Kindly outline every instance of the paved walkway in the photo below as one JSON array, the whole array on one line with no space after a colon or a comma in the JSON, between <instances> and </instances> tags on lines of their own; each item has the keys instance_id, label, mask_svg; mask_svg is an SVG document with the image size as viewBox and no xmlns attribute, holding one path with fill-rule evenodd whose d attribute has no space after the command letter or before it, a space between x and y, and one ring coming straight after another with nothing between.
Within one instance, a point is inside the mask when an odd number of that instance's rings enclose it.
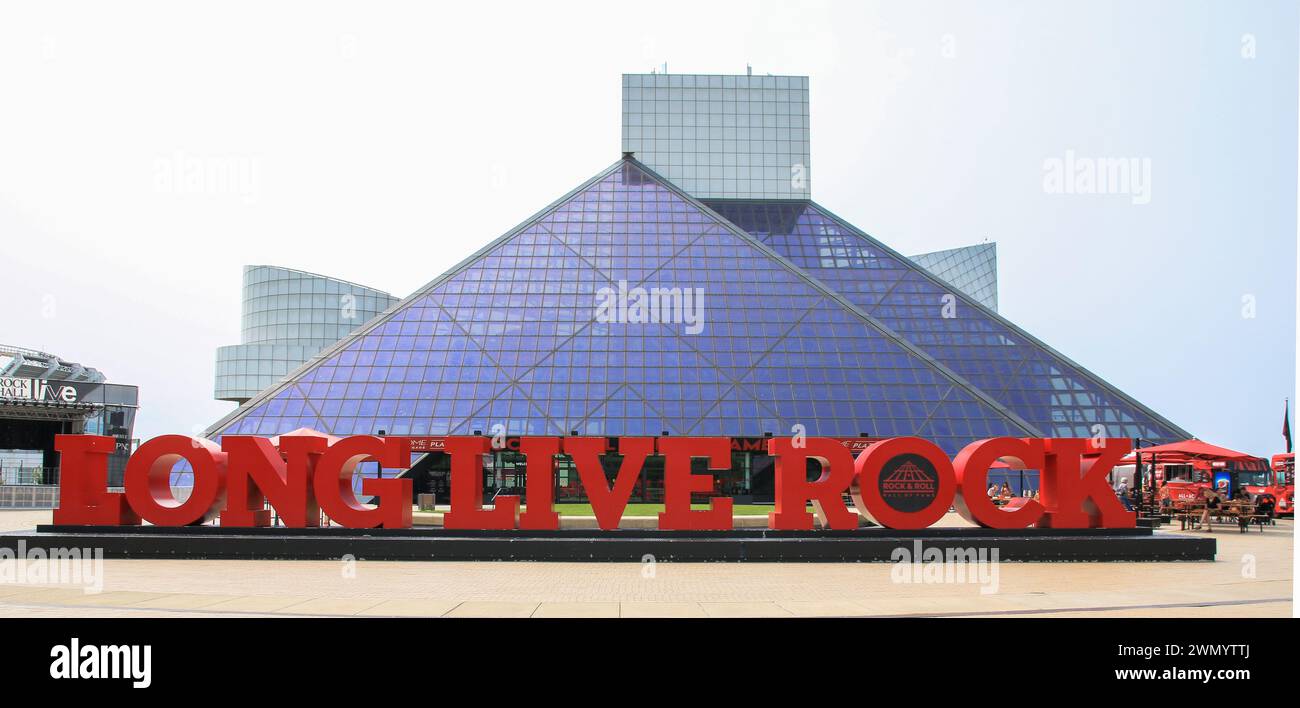
<instances>
[{"instance_id":1,"label":"paved walkway","mask_svg":"<svg viewBox=\"0 0 1300 708\"><path fill-rule=\"evenodd\" d=\"M917 615L972 616L1091 616L1284 617L1292 615L1293 521L1285 520L1263 532L1240 533L1226 526L1213 534L1219 542L1219 561L1210 563L1004 563L996 565L996 586L971 582L900 582L899 566L891 564L822 564L546 563L104 560L102 593L88 594L78 587L0 582L0 617L60 616L304 616L593 617L878 616ZM50 512L0 511L0 530L26 528L48 521ZM963 523L950 517L946 525Z\"/></svg>"}]
</instances>

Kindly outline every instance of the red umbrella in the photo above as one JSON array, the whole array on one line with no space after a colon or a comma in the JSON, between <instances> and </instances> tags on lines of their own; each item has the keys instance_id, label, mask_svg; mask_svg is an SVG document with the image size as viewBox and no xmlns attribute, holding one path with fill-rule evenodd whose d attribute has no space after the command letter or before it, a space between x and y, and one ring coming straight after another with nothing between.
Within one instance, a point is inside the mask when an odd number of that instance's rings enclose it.
<instances>
[{"instance_id":1,"label":"red umbrella","mask_svg":"<svg viewBox=\"0 0 1300 708\"><path fill-rule=\"evenodd\" d=\"M1133 452L1145 455L1149 454L1170 455L1193 458L1231 460L1253 460L1255 456L1214 445L1195 439L1190 439L1184 441L1162 445L1142 448ZM1124 459L1129 460L1133 459L1133 453Z\"/></svg>"}]
</instances>

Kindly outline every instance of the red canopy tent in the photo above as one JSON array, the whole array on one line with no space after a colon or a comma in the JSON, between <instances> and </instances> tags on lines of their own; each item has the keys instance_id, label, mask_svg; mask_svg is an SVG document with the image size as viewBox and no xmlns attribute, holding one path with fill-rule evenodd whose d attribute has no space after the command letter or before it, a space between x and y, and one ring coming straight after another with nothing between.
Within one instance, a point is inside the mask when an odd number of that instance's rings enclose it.
<instances>
[{"instance_id":1,"label":"red canopy tent","mask_svg":"<svg viewBox=\"0 0 1300 708\"><path fill-rule=\"evenodd\" d=\"M1145 456L1151 454L1157 454L1164 458L1169 455L1178 458L1189 458L1223 460L1254 460L1256 456L1213 445L1193 438L1185 441L1138 449L1124 459L1132 462L1135 453Z\"/></svg>"},{"instance_id":2,"label":"red canopy tent","mask_svg":"<svg viewBox=\"0 0 1300 708\"><path fill-rule=\"evenodd\" d=\"M340 440L340 437L305 427L283 434L285 436L311 436L324 438L328 444L332 445ZM282 435L278 435L270 438L271 444L278 447Z\"/></svg>"}]
</instances>

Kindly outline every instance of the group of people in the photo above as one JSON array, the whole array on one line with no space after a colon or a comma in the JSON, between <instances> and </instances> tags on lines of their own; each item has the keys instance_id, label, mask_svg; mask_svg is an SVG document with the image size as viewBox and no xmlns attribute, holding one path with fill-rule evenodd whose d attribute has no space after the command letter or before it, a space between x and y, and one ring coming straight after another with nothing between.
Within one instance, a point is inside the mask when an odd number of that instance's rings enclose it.
<instances>
[{"instance_id":1,"label":"group of people","mask_svg":"<svg viewBox=\"0 0 1300 708\"><path fill-rule=\"evenodd\" d=\"M1017 496L1029 499L1039 499L1039 492L1035 489L1031 490L1027 489L1021 494L1017 494L1013 491L1008 482L1004 481L1000 487L995 483L991 484L987 491L987 496L997 502L1005 502Z\"/></svg>"},{"instance_id":2,"label":"group of people","mask_svg":"<svg viewBox=\"0 0 1300 708\"><path fill-rule=\"evenodd\" d=\"M1221 509L1229 500L1229 494L1211 487L1200 487L1197 493L1199 502L1204 504L1198 524L1203 527L1208 524L1212 516L1218 515ZM1253 506L1253 514L1272 517L1276 499L1271 495L1264 492L1253 496L1243 488L1238 488L1230 501ZM1161 508L1167 512L1173 509L1174 505L1165 480L1161 483L1158 497ZM1116 490L1122 501L1125 497L1120 490L1126 487L1122 479ZM1240 517L1244 526L1244 517Z\"/></svg>"}]
</instances>

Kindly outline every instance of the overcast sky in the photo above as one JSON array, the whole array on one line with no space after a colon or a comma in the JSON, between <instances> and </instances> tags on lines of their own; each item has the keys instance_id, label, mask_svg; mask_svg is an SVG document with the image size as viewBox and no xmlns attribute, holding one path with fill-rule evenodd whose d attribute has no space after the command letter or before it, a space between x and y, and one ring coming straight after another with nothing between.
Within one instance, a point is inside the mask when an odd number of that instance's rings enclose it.
<instances>
[{"instance_id":1,"label":"overcast sky","mask_svg":"<svg viewBox=\"0 0 1300 708\"><path fill-rule=\"evenodd\" d=\"M994 240L998 243L1001 311L1011 320L1203 439L1265 456L1279 451L1283 399L1295 389L1298 11L1292 2L1164 2L624 3L606 2L562 3L0 3L0 236L6 305L0 342L46 350L103 370L112 381L140 385L139 437L200 430L234 407L212 399L215 348L239 341L241 265L264 262L328 274L404 296L619 158L620 75L667 64L671 73L769 73L810 76L813 198L905 254ZM1150 182L1105 194L1056 193L1045 182L1052 160L1134 159ZM195 164L204 168L198 180L176 178Z\"/></svg>"}]
</instances>

